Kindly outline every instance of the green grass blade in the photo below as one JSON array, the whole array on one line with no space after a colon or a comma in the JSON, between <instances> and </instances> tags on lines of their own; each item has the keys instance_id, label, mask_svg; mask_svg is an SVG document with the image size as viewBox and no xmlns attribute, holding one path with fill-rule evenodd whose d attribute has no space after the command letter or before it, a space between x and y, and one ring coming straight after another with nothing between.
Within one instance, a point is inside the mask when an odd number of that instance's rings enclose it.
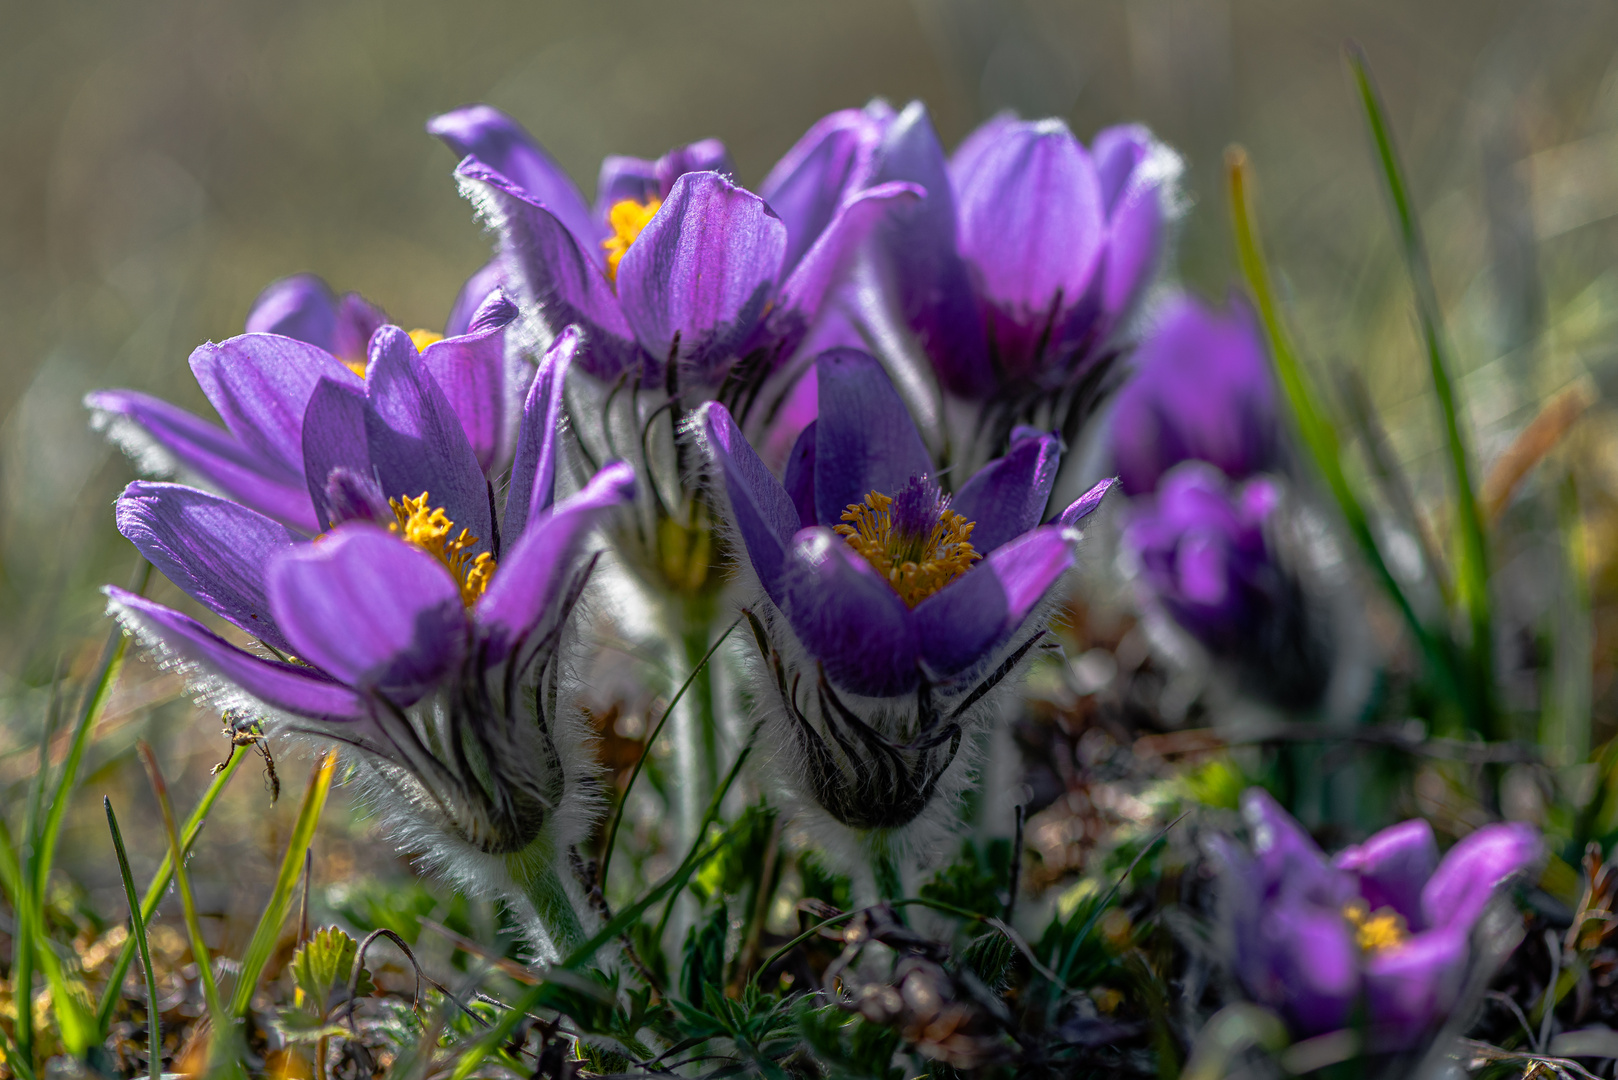
<instances>
[{"instance_id":1,"label":"green grass blade","mask_svg":"<svg viewBox=\"0 0 1618 1080\"><path fill-rule=\"evenodd\" d=\"M246 950L230 1005L230 1016L238 1018L246 1015L258 980L269 960L290 910L307 851L329 794L338 759L336 751L328 751L314 767L269 901Z\"/></svg>"},{"instance_id":2,"label":"green grass blade","mask_svg":"<svg viewBox=\"0 0 1618 1080\"><path fill-rule=\"evenodd\" d=\"M30 1063L23 1057L17 1046L8 1036L3 1027L0 1027L0 1054L4 1054L4 1065L13 1071L18 1080L35 1080L35 1075Z\"/></svg>"},{"instance_id":3,"label":"green grass blade","mask_svg":"<svg viewBox=\"0 0 1618 1080\"><path fill-rule=\"evenodd\" d=\"M1471 471L1470 455L1461 417L1451 357L1426 248L1384 106L1371 77L1364 53L1351 45L1346 56L1364 112L1390 198L1400 248L1412 285L1423 341L1444 426L1456 498L1456 595L1470 622L1472 678L1465 680L1470 718L1476 728L1492 739L1502 737L1493 703L1493 641L1491 608L1488 588L1489 558L1487 540Z\"/></svg>"},{"instance_id":4,"label":"green grass blade","mask_svg":"<svg viewBox=\"0 0 1618 1080\"><path fill-rule=\"evenodd\" d=\"M1450 646L1422 622L1407 594L1391 572L1377 544L1367 511L1344 470L1336 431L1317 404L1316 395L1286 329L1258 232L1252 204L1252 175L1245 151L1232 147L1226 158L1233 226L1240 268L1261 319L1277 379L1303 446L1336 505L1344 523L1381 587L1393 602L1422 653L1430 673L1441 691L1453 699L1463 693Z\"/></svg>"},{"instance_id":5,"label":"green grass blade","mask_svg":"<svg viewBox=\"0 0 1618 1080\"><path fill-rule=\"evenodd\" d=\"M148 999L148 1036L149 1074L152 1080L160 1080L162 1073L162 1044L158 1006L159 997L155 974L151 960L145 922L142 916L126 851L116 817L109 798L104 797L104 805L130 912L132 935L137 944L146 984Z\"/></svg>"},{"instance_id":6,"label":"green grass blade","mask_svg":"<svg viewBox=\"0 0 1618 1080\"><path fill-rule=\"evenodd\" d=\"M216 1034L222 1030L226 1022L213 973L211 959L203 939L188 875L165 781L153 751L145 742L138 742L137 748L147 771L160 807L168 840L176 887L181 899L184 920L189 937L194 960L198 966L206 1004Z\"/></svg>"},{"instance_id":7,"label":"green grass blade","mask_svg":"<svg viewBox=\"0 0 1618 1080\"><path fill-rule=\"evenodd\" d=\"M212 808L231 778L250 754L244 748L233 748L227 763L216 773L211 784L188 819L182 832L182 850L189 852L200 833ZM129 938L121 949L96 1014L97 1029L101 1037L105 1036L126 975L136 949L136 942ZM171 883L174 863L170 854L166 853L141 901L140 910L142 921L149 923Z\"/></svg>"}]
</instances>

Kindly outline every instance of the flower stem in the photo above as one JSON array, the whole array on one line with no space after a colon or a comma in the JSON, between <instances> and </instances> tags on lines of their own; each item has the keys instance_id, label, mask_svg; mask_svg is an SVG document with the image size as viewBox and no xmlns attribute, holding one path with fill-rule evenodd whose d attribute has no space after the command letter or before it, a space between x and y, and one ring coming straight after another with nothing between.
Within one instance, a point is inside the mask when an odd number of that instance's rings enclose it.
<instances>
[{"instance_id":1,"label":"flower stem","mask_svg":"<svg viewBox=\"0 0 1618 1080\"><path fill-rule=\"evenodd\" d=\"M568 956L585 943L587 937L556 868L554 846L548 837L543 837L523 850L506 857L506 869L533 909L534 914L559 958Z\"/></svg>"},{"instance_id":2,"label":"flower stem","mask_svg":"<svg viewBox=\"0 0 1618 1080\"><path fill-rule=\"evenodd\" d=\"M706 595L682 599L670 613L676 621L680 646L673 673L677 683L691 677L691 686L675 712L673 737L679 786L680 839L685 848L700 839L696 833L719 775L719 750L712 662L704 663L709 651L714 603Z\"/></svg>"},{"instance_id":3,"label":"flower stem","mask_svg":"<svg viewBox=\"0 0 1618 1080\"><path fill-rule=\"evenodd\" d=\"M895 853L886 836L875 834L868 839L867 845L878 901L890 901L900 899L905 895L901 870Z\"/></svg>"}]
</instances>

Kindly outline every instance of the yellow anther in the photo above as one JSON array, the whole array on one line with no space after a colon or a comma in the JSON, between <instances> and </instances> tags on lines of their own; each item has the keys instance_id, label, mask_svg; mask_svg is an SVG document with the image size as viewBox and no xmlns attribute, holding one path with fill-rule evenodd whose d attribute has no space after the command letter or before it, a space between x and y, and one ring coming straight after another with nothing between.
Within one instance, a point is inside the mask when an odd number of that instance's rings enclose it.
<instances>
[{"instance_id":1,"label":"yellow anther","mask_svg":"<svg viewBox=\"0 0 1618 1080\"><path fill-rule=\"evenodd\" d=\"M608 222L614 234L601 242L606 252L606 269L609 279L615 281L620 262L629 249L660 208L662 200L653 198L644 203L631 199L622 200L613 204L608 213Z\"/></svg>"},{"instance_id":2,"label":"yellow anther","mask_svg":"<svg viewBox=\"0 0 1618 1080\"><path fill-rule=\"evenodd\" d=\"M1357 946L1364 952L1375 954L1400 946L1408 939L1409 933L1405 919L1391 907L1382 907L1372 913L1363 900L1353 900L1343 907L1342 913L1354 928Z\"/></svg>"},{"instance_id":3,"label":"yellow anther","mask_svg":"<svg viewBox=\"0 0 1618 1080\"><path fill-rule=\"evenodd\" d=\"M464 528L451 539L454 525L443 509L428 506L428 493L424 491L419 497L388 500L398 520L389 526L389 531L434 556L457 580L464 606L470 607L482 596L496 569L496 563L488 551L474 555L470 551L480 539Z\"/></svg>"},{"instance_id":4,"label":"yellow anther","mask_svg":"<svg viewBox=\"0 0 1618 1080\"><path fill-rule=\"evenodd\" d=\"M835 531L885 578L910 608L943 588L982 557L968 540L976 524L954 511L943 509L928 535L912 537L895 531L890 513L893 498L873 490L862 502L848 505Z\"/></svg>"},{"instance_id":5,"label":"yellow anther","mask_svg":"<svg viewBox=\"0 0 1618 1080\"><path fill-rule=\"evenodd\" d=\"M445 335L429 330L419 328L409 331L409 337L419 353L424 352L431 345L442 340Z\"/></svg>"}]
</instances>

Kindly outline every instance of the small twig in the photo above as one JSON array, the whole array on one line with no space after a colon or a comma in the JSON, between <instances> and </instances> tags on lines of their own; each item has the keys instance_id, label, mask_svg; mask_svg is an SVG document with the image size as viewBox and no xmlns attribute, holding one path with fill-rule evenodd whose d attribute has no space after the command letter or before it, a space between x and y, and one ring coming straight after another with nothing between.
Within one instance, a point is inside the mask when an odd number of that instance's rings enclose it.
<instances>
[{"instance_id":1,"label":"small twig","mask_svg":"<svg viewBox=\"0 0 1618 1080\"><path fill-rule=\"evenodd\" d=\"M1205 728L1142 737L1135 742L1136 753L1163 757L1184 753L1206 752L1237 746L1282 742L1342 742L1389 747L1424 757L1474 764L1540 763L1543 757L1535 746L1517 742L1493 742L1483 743L1441 738L1429 739L1398 726L1386 725L1358 727L1342 727L1329 723L1288 721L1228 735Z\"/></svg>"}]
</instances>

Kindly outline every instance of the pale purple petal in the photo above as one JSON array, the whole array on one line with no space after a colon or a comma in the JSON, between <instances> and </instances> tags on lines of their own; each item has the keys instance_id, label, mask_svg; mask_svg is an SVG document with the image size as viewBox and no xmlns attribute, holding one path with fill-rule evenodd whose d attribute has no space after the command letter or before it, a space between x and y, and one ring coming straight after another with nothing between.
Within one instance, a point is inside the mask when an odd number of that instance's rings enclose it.
<instances>
[{"instance_id":1,"label":"pale purple petal","mask_svg":"<svg viewBox=\"0 0 1618 1080\"><path fill-rule=\"evenodd\" d=\"M816 359L819 405L814 485L817 521L834 526L849 505L862 502L871 491L894 496L912 477L930 475L933 465L915 425L885 370L876 359L858 350L841 348L829 350Z\"/></svg>"},{"instance_id":2,"label":"pale purple petal","mask_svg":"<svg viewBox=\"0 0 1618 1080\"><path fill-rule=\"evenodd\" d=\"M1361 844L1343 850L1333 860L1337 867L1357 877L1360 894L1371 911L1390 906L1401 915L1412 930L1420 931L1426 926L1421 907L1421 892L1438 865L1439 853L1431 826L1425 819L1413 819L1378 832Z\"/></svg>"},{"instance_id":3,"label":"pale purple petal","mask_svg":"<svg viewBox=\"0 0 1618 1080\"><path fill-rule=\"evenodd\" d=\"M277 280L265 288L253 303L246 320L244 330L249 333L270 333L294 338L330 352L336 352L337 298L324 280L315 274L304 273Z\"/></svg>"},{"instance_id":4,"label":"pale purple petal","mask_svg":"<svg viewBox=\"0 0 1618 1080\"><path fill-rule=\"evenodd\" d=\"M500 258L496 257L473 273L466 281L458 293L446 322L444 333L447 338L467 333L474 316L491 294L503 286L504 271Z\"/></svg>"},{"instance_id":5,"label":"pale purple petal","mask_svg":"<svg viewBox=\"0 0 1618 1080\"><path fill-rule=\"evenodd\" d=\"M848 194L862 186L872 167L875 150L895 113L885 102L874 101L863 109L847 109L829 114L815 123L771 170L757 191L781 218L789 230L785 267L794 268L832 219Z\"/></svg>"},{"instance_id":6,"label":"pale purple petal","mask_svg":"<svg viewBox=\"0 0 1618 1080\"><path fill-rule=\"evenodd\" d=\"M1106 214L1112 215L1136 172L1158 148L1159 144L1144 125L1128 124L1110 127L1097 133L1091 144L1091 156L1094 163Z\"/></svg>"},{"instance_id":7,"label":"pale purple petal","mask_svg":"<svg viewBox=\"0 0 1618 1080\"><path fill-rule=\"evenodd\" d=\"M783 605L793 630L809 654L823 665L829 681L838 689L869 696L892 696L911 692L918 682L918 636L915 618L894 589L832 530L818 527L803 530L794 538L782 577Z\"/></svg>"},{"instance_id":8,"label":"pale purple petal","mask_svg":"<svg viewBox=\"0 0 1618 1080\"><path fill-rule=\"evenodd\" d=\"M1418 933L1398 946L1367 957L1363 971L1372 1050L1394 1051L1412 1048L1447 1015L1458 999L1468 959L1467 933L1463 928L1453 927Z\"/></svg>"},{"instance_id":9,"label":"pale purple petal","mask_svg":"<svg viewBox=\"0 0 1618 1080\"><path fill-rule=\"evenodd\" d=\"M351 523L330 532L318 543L291 549L271 562L266 576L271 609L298 656L357 688L380 691L401 706L412 703L457 669L467 645L468 621L457 581L433 556L375 526Z\"/></svg>"},{"instance_id":10,"label":"pale purple petal","mask_svg":"<svg viewBox=\"0 0 1618 1080\"><path fill-rule=\"evenodd\" d=\"M1337 910L1353 896L1352 883L1347 876L1329 865L1320 849L1292 816L1260 787L1246 789L1241 799L1241 812L1250 832L1262 894L1267 899L1280 895L1292 896Z\"/></svg>"},{"instance_id":11,"label":"pale purple petal","mask_svg":"<svg viewBox=\"0 0 1618 1080\"><path fill-rule=\"evenodd\" d=\"M966 136L949 157L948 166L948 175L953 189L958 192L974 178L976 171L987 152L996 147L1008 131L1020 123L1017 114L1009 109L998 113L980 125Z\"/></svg>"},{"instance_id":12,"label":"pale purple petal","mask_svg":"<svg viewBox=\"0 0 1618 1080\"><path fill-rule=\"evenodd\" d=\"M1007 456L989 462L967 481L953 499L951 509L975 524L970 540L979 553L986 554L1035 527L1042 520L1061 459L1061 442L1055 436L1043 434L1014 441Z\"/></svg>"},{"instance_id":13,"label":"pale purple petal","mask_svg":"<svg viewBox=\"0 0 1618 1080\"><path fill-rule=\"evenodd\" d=\"M1541 858L1544 848L1538 829L1524 823L1500 823L1485 826L1468 835L1446 853L1421 893L1421 906L1427 925L1434 928L1454 928L1466 933L1492 900L1501 885L1532 866Z\"/></svg>"},{"instance_id":14,"label":"pale purple petal","mask_svg":"<svg viewBox=\"0 0 1618 1080\"><path fill-rule=\"evenodd\" d=\"M575 327L565 329L543 356L526 398L521 417L514 461L508 487L503 528L509 544L516 542L531 518L549 507L553 499L558 437L564 411L564 392L567 373L580 346L580 335Z\"/></svg>"},{"instance_id":15,"label":"pale purple petal","mask_svg":"<svg viewBox=\"0 0 1618 1080\"><path fill-rule=\"evenodd\" d=\"M1066 508L1058 518L1057 523L1065 528L1071 528L1099 508L1105 496L1119 482L1115 476L1101 480Z\"/></svg>"},{"instance_id":16,"label":"pale purple petal","mask_svg":"<svg viewBox=\"0 0 1618 1080\"><path fill-rule=\"evenodd\" d=\"M431 343L422 353L422 360L459 419L481 468L487 473L494 469L505 438L506 389L505 384L505 330L517 317L516 306L499 294L492 294L474 317L473 329L465 334Z\"/></svg>"},{"instance_id":17,"label":"pale purple petal","mask_svg":"<svg viewBox=\"0 0 1618 1080\"><path fill-rule=\"evenodd\" d=\"M260 658L224 641L194 619L116 587L106 586L103 591L109 597L109 611L126 630L160 648L169 658L231 684L270 707L308 717L331 720L353 720L368 715L367 706L353 690L312 669Z\"/></svg>"},{"instance_id":18,"label":"pale purple petal","mask_svg":"<svg viewBox=\"0 0 1618 1080\"><path fill-rule=\"evenodd\" d=\"M1256 999L1280 1009L1298 1034L1313 1035L1341 1029L1348 1021L1361 986L1358 956L1349 926L1338 910L1306 903L1282 902L1267 909L1259 920L1253 945L1265 962L1256 970L1264 972L1261 983L1246 988Z\"/></svg>"},{"instance_id":19,"label":"pale purple petal","mask_svg":"<svg viewBox=\"0 0 1618 1080\"><path fill-rule=\"evenodd\" d=\"M285 652L291 650L270 614L264 583L264 568L272 556L302 540L283 525L232 501L180 484L137 482L130 484L116 502L117 529L167 578L193 598L252 635Z\"/></svg>"},{"instance_id":20,"label":"pale purple petal","mask_svg":"<svg viewBox=\"0 0 1618 1080\"><path fill-rule=\"evenodd\" d=\"M715 466L730 508L729 518L739 532L752 566L767 592L778 606L784 606L781 579L788 548L800 526L799 516L785 490L768 471L736 425L727 408L716 402L709 402L699 411L697 430L701 433L705 450Z\"/></svg>"}]
</instances>

